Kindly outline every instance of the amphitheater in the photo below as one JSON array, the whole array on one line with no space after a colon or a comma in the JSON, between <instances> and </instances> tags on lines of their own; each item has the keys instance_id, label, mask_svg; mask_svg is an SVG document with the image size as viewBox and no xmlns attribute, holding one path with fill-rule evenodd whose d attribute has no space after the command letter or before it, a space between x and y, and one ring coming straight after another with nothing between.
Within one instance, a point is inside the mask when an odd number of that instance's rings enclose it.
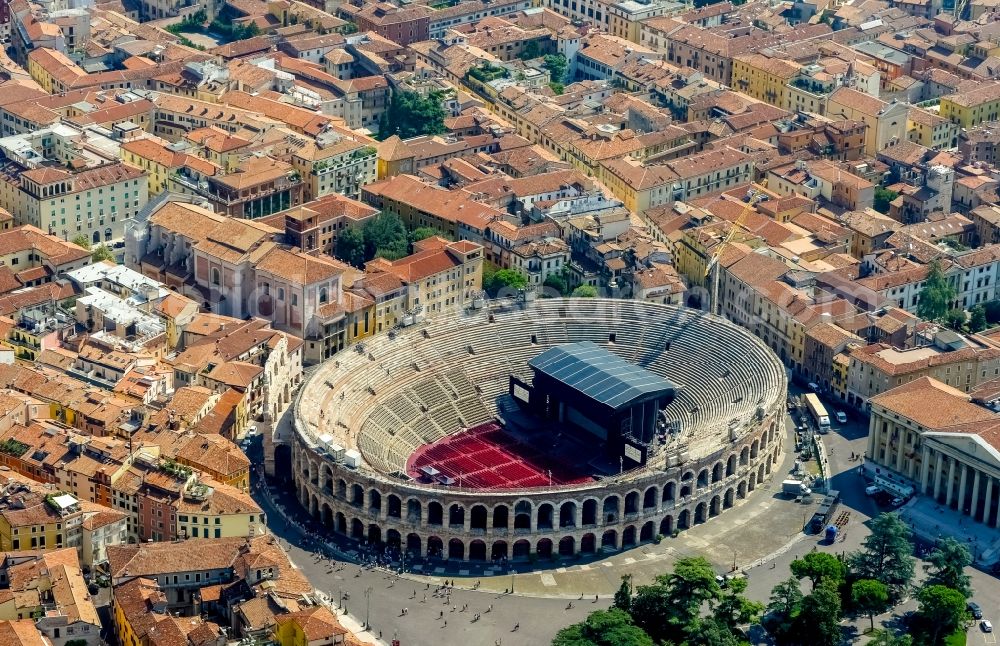
<instances>
[{"instance_id":1,"label":"amphitheater","mask_svg":"<svg viewBox=\"0 0 1000 646\"><path fill-rule=\"evenodd\" d=\"M626 549L712 519L746 497L768 479L780 456L787 382L782 364L765 345L741 328L698 310L632 301L596 299L553 299L518 305L492 303L485 309L444 316L404 329L402 333L371 338L318 367L303 386L296 401L292 466L298 501L327 529L368 544L392 547L416 556L457 560L550 559ZM668 379L680 389L666 411L677 432L656 446L645 466L584 478L558 456L523 446L504 433L502 420L517 407L508 394L509 375L531 378L528 360L549 347L587 340ZM454 478L427 482L414 477L414 457L423 455Z\"/></svg>"}]
</instances>

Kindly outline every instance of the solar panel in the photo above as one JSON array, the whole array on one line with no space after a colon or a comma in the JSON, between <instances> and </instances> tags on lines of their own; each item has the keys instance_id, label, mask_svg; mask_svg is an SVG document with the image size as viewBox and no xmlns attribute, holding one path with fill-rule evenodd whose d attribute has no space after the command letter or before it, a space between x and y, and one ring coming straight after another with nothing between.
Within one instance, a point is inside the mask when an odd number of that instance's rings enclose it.
<instances>
[{"instance_id":1,"label":"solar panel","mask_svg":"<svg viewBox=\"0 0 1000 646\"><path fill-rule=\"evenodd\" d=\"M667 394L675 389L674 385L658 375L629 362L589 341L556 346L527 361L530 367L601 403L613 408L617 408L643 395L660 393Z\"/></svg>"}]
</instances>

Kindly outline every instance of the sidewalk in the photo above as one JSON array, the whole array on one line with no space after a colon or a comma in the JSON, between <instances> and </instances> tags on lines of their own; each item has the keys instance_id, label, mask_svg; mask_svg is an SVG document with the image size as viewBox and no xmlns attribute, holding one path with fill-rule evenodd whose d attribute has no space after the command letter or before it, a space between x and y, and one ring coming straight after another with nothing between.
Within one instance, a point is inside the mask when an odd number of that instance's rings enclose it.
<instances>
[{"instance_id":1,"label":"sidewalk","mask_svg":"<svg viewBox=\"0 0 1000 646\"><path fill-rule=\"evenodd\" d=\"M974 558L976 565L986 570L1000 559L1000 533L994 528L976 521L927 497L917 496L899 510L903 518L911 525L914 531L922 540L932 543L945 536L950 536L967 545Z\"/></svg>"}]
</instances>

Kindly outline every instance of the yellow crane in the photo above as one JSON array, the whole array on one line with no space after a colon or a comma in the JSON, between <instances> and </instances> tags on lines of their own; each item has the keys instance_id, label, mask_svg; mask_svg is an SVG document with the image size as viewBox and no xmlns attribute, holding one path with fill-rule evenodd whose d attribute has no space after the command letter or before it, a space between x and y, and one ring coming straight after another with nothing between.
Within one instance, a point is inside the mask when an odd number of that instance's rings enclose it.
<instances>
[{"instance_id":1,"label":"yellow crane","mask_svg":"<svg viewBox=\"0 0 1000 646\"><path fill-rule=\"evenodd\" d=\"M716 247L706 265L705 278L711 274L711 290L710 294L711 302L711 313L719 314L718 293L720 272L718 266L721 256L725 249L732 241L755 206L765 195L762 189L766 187L767 181L765 180L760 184L761 190L751 186L747 193L747 200L740 214L731 227L728 233Z\"/></svg>"}]
</instances>

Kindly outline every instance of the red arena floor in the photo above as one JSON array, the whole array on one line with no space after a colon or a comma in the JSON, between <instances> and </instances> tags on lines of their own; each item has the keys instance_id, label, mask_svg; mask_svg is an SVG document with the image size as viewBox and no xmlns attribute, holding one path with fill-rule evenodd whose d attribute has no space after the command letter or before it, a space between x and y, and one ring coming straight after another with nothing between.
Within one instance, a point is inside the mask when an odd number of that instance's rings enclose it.
<instances>
[{"instance_id":1,"label":"red arena floor","mask_svg":"<svg viewBox=\"0 0 1000 646\"><path fill-rule=\"evenodd\" d=\"M508 434L497 424L493 422L459 432L418 448L407 461L407 472L413 478L426 481L428 477L421 469L429 466L441 473L436 479L452 478L455 485L465 488L496 489L523 488L585 483L594 480L590 475L581 475L580 471L555 460L535 449L519 442Z\"/></svg>"}]
</instances>

